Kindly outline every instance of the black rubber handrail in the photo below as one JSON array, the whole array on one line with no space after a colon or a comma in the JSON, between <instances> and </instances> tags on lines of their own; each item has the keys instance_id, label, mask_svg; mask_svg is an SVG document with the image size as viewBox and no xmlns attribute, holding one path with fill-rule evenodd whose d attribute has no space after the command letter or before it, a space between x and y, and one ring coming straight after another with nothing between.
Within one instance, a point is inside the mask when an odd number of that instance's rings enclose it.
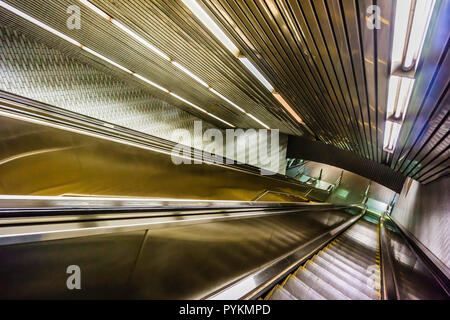
<instances>
[{"instance_id":1,"label":"black rubber handrail","mask_svg":"<svg viewBox=\"0 0 450 320\"><path fill-rule=\"evenodd\" d=\"M389 216L388 218L395 227L399 230L401 235L406 241L413 253L422 261L433 276L445 292L450 298L450 271L447 266L445 266L439 258L438 258L424 245L410 232L400 224L396 222L393 218Z\"/></svg>"},{"instance_id":2,"label":"black rubber handrail","mask_svg":"<svg viewBox=\"0 0 450 320\"><path fill-rule=\"evenodd\" d=\"M381 281L382 289L381 291L383 300L399 300L400 297L398 289L396 276L392 259L393 255L391 248L389 244L384 224L385 224L385 216L379 218L379 228L380 254L381 262L380 260L381 270Z\"/></svg>"}]
</instances>

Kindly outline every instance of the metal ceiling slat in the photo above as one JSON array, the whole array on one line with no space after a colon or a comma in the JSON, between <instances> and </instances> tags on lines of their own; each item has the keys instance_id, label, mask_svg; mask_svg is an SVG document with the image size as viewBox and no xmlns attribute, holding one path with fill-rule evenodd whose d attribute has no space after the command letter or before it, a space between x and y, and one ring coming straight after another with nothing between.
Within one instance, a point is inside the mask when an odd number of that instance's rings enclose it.
<instances>
[{"instance_id":1,"label":"metal ceiling slat","mask_svg":"<svg viewBox=\"0 0 450 320\"><path fill-rule=\"evenodd\" d=\"M438 114L439 105L435 105L441 99L445 99L448 89L448 82L450 71L446 66L450 66L450 55L448 51L445 60L441 60L441 67L431 69L429 74L420 74L416 82L417 89L414 91L407 114L405 118L405 126L411 129L407 142L401 145L405 150L403 155L396 164L395 169L400 171L404 171L411 161L412 162L417 151L423 142L421 140L426 129L430 124L436 112ZM440 108L446 108L445 104Z\"/></svg>"},{"instance_id":2,"label":"metal ceiling slat","mask_svg":"<svg viewBox=\"0 0 450 320\"><path fill-rule=\"evenodd\" d=\"M369 143L372 151L372 160L377 161L378 159L376 123L376 107L377 91L376 74L375 43L376 29L369 29L366 20L366 8L374 4L372 0L363 0L356 1L359 19L359 30L361 46L362 50L361 51L363 64L363 68L365 76L365 87L368 111L368 127L370 135L370 139Z\"/></svg>"},{"instance_id":3,"label":"metal ceiling slat","mask_svg":"<svg viewBox=\"0 0 450 320\"><path fill-rule=\"evenodd\" d=\"M246 38L253 39L253 43L257 43L263 48L265 48L264 52L269 52L272 54L267 56L267 61L272 61L272 63L279 66L279 68L285 68L289 73L289 69L286 65L279 63L282 61L279 57L275 58L274 54L277 54L277 50L275 48L272 43L265 41L261 39L262 33L252 32L253 27L256 25L256 22L250 22L246 20L253 15L248 16L244 15L238 16L235 10L239 12L241 8L237 4L230 1L219 3L227 12L240 29L246 31ZM289 92L296 92L295 87L291 87ZM265 66L260 65L260 67L264 72ZM279 72L272 72L268 74L279 74ZM294 81L290 82L291 85L298 80L294 79ZM249 53L253 56L251 50L245 53ZM258 55L262 55L264 53L255 53ZM255 61L260 61L260 59L252 59ZM271 46L270 48L266 48L265 45ZM313 123L311 127L316 127ZM290 69L294 69L292 66Z\"/></svg>"},{"instance_id":4,"label":"metal ceiling slat","mask_svg":"<svg viewBox=\"0 0 450 320\"><path fill-rule=\"evenodd\" d=\"M339 55L339 61L342 66L346 83L347 83L348 94L350 98L351 104L350 111L349 112L352 117L351 124L357 134L357 140L355 141L359 146L360 150L364 151L364 153L361 151L360 155L365 158L364 138L359 123L362 122L359 111L359 97L356 88L354 73L348 45L348 40L344 24L344 19L340 5L339 0L327 1L327 4L332 23Z\"/></svg>"},{"instance_id":5,"label":"metal ceiling slat","mask_svg":"<svg viewBox=\"0 0 450 320\"><path fill-rule=\"evenodd\" d=\"M366 85L366 78L363 59L362 45L361 42L360 33L359 12L356 5L356 1L341 1L341 5L344 3L343 10L345 18L346 29L353 66L355 81L359 98L359 109L362 123L360 125L361 129L364 134L365 140L365 147L367 150L367 158L373 159L372 150L370 146L370 132L368 128L369 124L369 120Z\"/></svg>"},{"instance_id":6,"label":"metal ceiling slat","mask_svg":"<svg viewBox=\"0 0 450 320\"><path fill-rule=\"evenodd\" d=\"M303 84L309 82L302 80L303 77L301 73L297 73L299 71L294 63L287 54L284 49L287 45L285 42L284 46L279 42L285 39L279 33L277 37L268 22L268 21L259 16L254 16L258 12L261 10L257 7L248 7L244 9L246 9L249 15L251 13L250 17L254 17L255 25L262 25L265 31L264 33L260 33L260 36L265 43L269 42L273 44L273 48L272 52L278 55L278 60L288 63L291 67L287 68L288 72L288 76L289 82L297 86L289 91L293 93L295 92L302 97L306 90L302 88ZM311 101L306 100L303 98L304 109L309 110L308 114L312 117L314 116L310 109ZM288 94L285 99L290 103L292 94ZM245 5L257 5L253 2L249 2ZM330 136L332 142L334 137ZM325 130L322 134L327 134ZM261 36L266 35L265 39ZM298 74L292 74L293 71ZM302 90L299 92L299 86ZM319 123L316 119L316 123Z\"/></svg>"},{"instance_id":7,"label":"metal ceiling slat","mask_svg":"<svg viewBox=\"0 0 450 320\"><path fill-rule=\"evenodd\" d=\"M358 144L358 139L360 138L359 133L354 125L354 121L352 121L349 109L349 104L353 109L349 87L348 79L342 65L342 60L340 52L336 42L336 37L333 24L330 17L329 9L325 2L321 1L314 1L315 6L314 10L318 24L320 28L323 42L329 62L335 75L336 76L340 94L343 99L343 105L341 105L342 110L341 113L345 120L345 124L348 128L349 136L352 143L352 151L356 152L363 156L363 154L360 148L361 144L361 140Z\"/></svg>"},{"instance_id":8,"label":"metal ceiling slat","mask_svg":"<svg viewBox=\"0 0 450 320\"><path fill-rule=\"evenodd\" d=\"M380 8L382 20L381 28L373 31L376 33L376 55L377 53L376 61L377 67L376 74L378 82L377 85L377 92L378 92L376 109L377 111L377 141L378 159L379 163L385 163L386 161L387 152L383 152L384 142L384 133L386 121L386 107L388 96L388 91L390 68L389 62L391 58L391 41L386 41L386 38L390 40L393 34L393 25L392 21L393 11L392 2L384 1L376 1L376 5Z\"/></svg>"},{"instance_id":9,"label":"metal ceiling slat","mask_svg":"<svg viewBox=\"0 0 450 320\"><path fill-rule=\"evenodd\" d=\"M415 122L421 123L429 117L423 116L423 112L430 113L426 110L422 110L422 106L425 99L432 87L439 84L435 80L439 72L450 68L450 60L447 58L450 41L450 30L448 26L447 14L450 9L450 1L439 1L435 9L428 32L428 39L425 43L422 54L422 62L418 67L416 78L415 87L411 97L404 124L397 142L397 147L392 156L391 168L398 170L402 161L412 146L411 144L418 135L421 129L421 126L414 126Z\"/></svg>"},{"instance_id":10,"label":"metal ceiling slat","mask_svg":"<svg viewBox=\"0 0 450 320\"><path fill-rule=\"evenodd\" d=\"M381 163L386 163L388 153L383 150L393 25L393 2L376 0L272 0L242 1L238 0L197 0L232 40L262 73L322 141ZM216 38L181 1L139 0L113 1L91 0L97 6L134 31L201 78L223 95L273 128L278 128L285 133L301 135L304 130L261 83ZM450 76L450 32L446 18L450 8L450 1L437 1L422 57L423 62L418 66L413 94L394 153L389 155L388 165L395 170L426 183L448 173L448 83ZM254 121L238 112L234 108L170 63L157 55L122 31L81 4L82 16L82 30L69 30L66 26L66 8L74 3L69 0L5 0L9 3L98 52L195 103L227 121L242 127L256 127ZM32 37L83 61L88 61L172 103L173 98L158 92L80 49L1 9L3 23L28 32ZM366 8L372 4L380 6L383 21L380 30L370 30L366 26ZM177 100L173 104L209 122L215 122Z\"/></svg>"},{"instance_id":11,"label":"metal ceiling slat","mask_svg":"<svg viewBox=\"0 0 450 320\"><path fill-rule=\"evenodd\" d=\"M259 40L257 40L260 36L259 34L251 33L252 25L245 20L249 17L243 16L239 16L235 11L239 12L240 10L236 3L230 2L232 1L220 3L216 1L208 5L213 11L217 15L223 19L228 20L232 19L239 28L241 30L240 35L245 31L246 33L245 40L248 36L254 41L251 43L255 43ZM265 74L269 73L275 75L280 74L272 69L268 72L266 68L271 68L266 64L262 66L260 64L259 66ZM242 37L235 35L235 39L241 42L241 46L246 47L246 45L242 43ZM261 57L262 52L261 50L256 53L257 57ZM222 12L226 12L227 16L222 18L221 14ZM276 65L280 60L274 59L272 60ZM287 117L292 124L293 119L289 116ZM260 41L261 45L265 45L264 41ZM246 52L250 52L253 50L247 49ZM252 61L258 60L253 57ZM266 59L270 60L268 55ZM279 64L280 68L283 64ZM268 49L273 51L273 49ZM280 80L277 78L278 82Z\"/></svg>"},{"instance_id":12,"label":"metal ceiling slat","mask_svg":"<svg viewBox=\"0 0 450 320\"><path fill-rule=\"evenodd\" d=\"M449 157L450 155L450 151L449 153L447 149L447 153L443 156L445 158L440 162L438 163L429 170L422 175L415 178L420 182L423 183L428 183L439 178L440 177L446 174L448 174L450 166L450 161Z\"/></svg>"},{"instance_id":13,"label":"metal ceiling slat","mask_svg":"<svg viewBox=\"0 0 450 320\"><path fill-rule=\"evenodd\" d=\"M285 40L285 44L280 45L285 49L289 47L289 58L292 64L298 66L296 69L300 69L303 71L298 75L302 78L302 74L305 74L303 66L297 58L301 57L304 59L301 49L298 49L296 53L294 48L298 47L292 37L290 32L283 32L283 29L287 30L287 25L283 23L284 28L280 27L280 24L285 21L285 20L278 10L276 15L275 13L274 15L278 16L278 19L271 19L270 24L272 24L272 30L276 28L279 33L277 38ZM314 99L315 95L311 95L308 90L306 99L307 98L309 99L309 103L306 103L307 106L313 106L316 102L318 98ZM310 77L307 82L303 80L300 84L305 83L314 83ZM276 6L274 5L270 7L271 11L277 10ZM265 7L266 11L269 9ZM310 75L307 72L306 75Z\"/></svg>"},{"instance_id":14,"label":"metal ceiling slat","mask_svg":"<svg viewBox=\"0 0 450 320\"><path fill-rule=\"evenodd\" d=\"M333 64L329 55L329 51L325 41L323 33L318 22L317 14L314 7L310 1L307 6L303 8L303 13L308 25L309 32L313 35L315 49L320 53L320 61L325 71L326 79L328 83L330 83L334 95L337 99L338 104L332 104L335 112L331 114L338 126L343 126L344 140L346 144L350 144L349 151L356 151L352 144L351 134L342 109L345 108L345 103L343 97L342 90L338 81L337 82L336 73Z\"/></svg>"},{"instance_id":15,"label":"metal ceiling slat","mask_svg":"<svg viewBox=\"0 0 450 320\"><path fill-rule=\"evenodd\" d=\"M416 168L407 175L416 178L421 176L431 168L435 166L437 163L441 163L444 160L448 159L450 155L449 149L450 147L450 138L447 131L447 134L439 140L440 143L435 144L431 149L429 154L427 154L423 159L417 160L420 161L420 165L415 167Z\"/></svg>"},{"instance_id":16,"label":"metal ceiling slat","mask_svg":"<svg viewBox=\"0 0 450 320\"><path fill-rule=\"evenodd\" d=\"M314 42L314 38L302 9L299 3L295 1L291 1L290 4L300 29L301 29L304 36L304 41L308 48L309 53L312 58L312 69L316 75L316 79L321 86L327 97L328 105L318 105L317 108L321 108L328 107L329 110L324 110L332 120L334 126L338 126L338 132L341 132L340 137L345 136L344 131L340 128L336 120L333 120L335 114L330 113L332 107L335 111L338 104L337 98L330 82L323 80L328 78L327 72L324 68L320 55Z\"/></svg>"},{"instance_id":17,"label":"metal ceiling slat","mask_svg":"<svg viewBox=\"0 0 450 320\"><path fill-rule=\"evenodd\" d=\"M128 15L138 22L131 23L131 25L139 24L144 31L141 35L145 37L149 35L159 34L159 37L164 37L165 41L158 41L157 37L150 37L149 42L154 43L173 58L180 62L180 57L192 56L192 52L197 52L200 46L193 47L189 42L184 39L184 34L181 30L176 16L171 17L176 20L170 24L170 28L164 28L168 23L168 18L164 19L163 14L153 5L155 3L135 1L130 1L117 3L101 2L96 3L101 9L114 16L120 21L130 25ZM232 106L219 99L205 88L198 84L188 76L183 73L184 78L186 83L191 83L197 87L202 88L209 97L205 104L209 105L213 104L217 106L213 111L223 116L225 115L219 110L225 110L227 116L239 117L240 113L235 110ZM221 63L219 68L215 68L202 72L197 69L192 69L199 63L194 59L185 58L186 66L192 71L211 84L211 79L206 76L210 74L212 78L225 80L217 71L225 67ZM207 55L205 50L198 53L203 59L212 60L215 62L207 63L203 63L203 65L215 65L218 59L209 59L212 55ZM233 97L221 88L214 87L231 100L237 101ZM235 82L231 81L227 82L229 87L235 87ZM135 8L143 8L142 12L137 12ZM145 19L136 19L144 14ZM233 74L232 70L226 70L228 73ZM252 120L247 120L248 124L252 124ZM163 63L170 64L164 60ZM244 103L237 103L242 105Z\"/></svg>"},{"instance_id":18,"label":"metal ceiling slat","mask_svg":"<svg viewBox=\"0 0 450 320\"><path fill-rule=\"evenodd\" d=\"M293 48L297 48L298 54L294 54L297 63L301 69L303 74L305 74L308 78L307 82L312 86L312 93L310 93L311 105L315 105L332 106L333 104L326 93L326 90L322 81L317 81L320 77L314 64L314 62L311 58L311 54L309 50L306 46L304 37L302 36L303 32L296 22L296 18L293 14L293 10L283 1L278 1L277 4L279 8L281 8L285 21L290 21L290 28L283 28L288 30L284 31L284 34L289 34L288 40L291 38ZM318 110L323 114L322 108L315 108ZM296 33L295 37L292 35L291 30ZM331 118L331 122L335 125L335 121ZM326 117L329 118L330 116L327 112ZM322 84L322 88L318 87ZM303 71L307 69L307 72ZM335 142L339 144L339 141Z\"/></svg>"},{"instance_id":19,"label":"metal ceiling slat","mask_svg":"<svg viewBox=\"0 0 450 320\"><path fill-rule=\"evenodd\" d=\"M411 150L412 152L406 158L401 168L400 172L406 175L413 175L417 172L416 168L419 163L423 166L426 162L425 159L428 158L433 157L433 150L436 146L445 147L445 137L449 134L450 126L450 121L449 117L450 111L450 94L448 90L446 90L445 98L442 99L438 105L440 110L436 110L432 118L425 123L419 136L421 141L416 142L414 146Z\"/></svg>"},{"instance_id":20,"label":"metal ceiling slat","mask_svg":"<svg viewBox=\"0 0 450 320\"><path fill-rule=\"evenodd\" d=\"M280 42L284 40L284 43L279 43L279 45L276 49L278 53L281 57L281 49L286 55L283 61L289 60L290 64L294 67L292 70L298 71L298 68L295 68L295 55L290 50L286 50L287 48L292 49L285 38L285 35L279 32L280 31L273 20L274 19L261 20L260 16L258 20L260 24L264 24L271 35ZM308 118L312 119L310 115L311 110L308 101L312 101L312 97L309 93L309 88L305 86L308 82L303 79L303 76L300 72L296 78L302 80L297 83L301 88L301 93L297 95L302 99L302 103L303 109L299 111L295 104L293 104L294 109L305 119L304 110L308 110ZM292 95L289 95L289 97L285 98L289 101L292 101ZM255 10L249 9L253 12L257 11ZM275 34L278 33L278 35Z\"/></svg>"},{"instance_id":21,"label":"metal ceiling slat","mask_svg":"<svg viewBox=\"0 0 450 320\"><path fill-rule=\"evenodd\" d=\"M342 23L344 32L343 33L343 37L345 40L345 49L346 55L344 55L348 61L348 65L347 70L350 70L350 76L347 77L351 83L350 87L351 87L354 93L353 97L356 97L356 101L353 99L356 111L355 116L355 121L359 131L362 138L361 148L365 151L364 157L370 158L368 151L366 134L364 126L364 120L363 113L361 109L362 108L360 92L355 69L354 57L355 49L352 48L351 41L348 24L348 13L346 13L349 9L344 7L342 1L335 1L330 3L334 5L334 8L341 8L338 10L332 10L341 14L339 18Z\"/></svg>"},{"instance_id":22,"label":"metal ceiling slat","mask_svg":"<svg viewBox=\"0 0 450 320\"><path fill-rule=\"evenodd\" d=\"M303 42L303 40L295 37L292 33L296 30L296 26L292 24L289 26L288 20L292 22L292 18L287 10L280 11L278 4L274 2L269 9L272 16L271 23L273 28L278 28L279 34L279 38L285 39L286 46L289 50L291 63L297 66L296 70L298 78L302 80L299 83L302 92L298 95L304 97L304 101L303 108L308 109L307 117L303 116L303 120L317 121L316 119L311 117L311 106L320 101L320 99L317 94L317 90L314 86L315 84L314 80L311 76L310 72L305 72L307 65L302 49L297 41ZM301 115L302 111L297 109ZM267 12L269 8L265 8ZM305 75L307 79L304 78Z\"/></svg>"}]
</instances>

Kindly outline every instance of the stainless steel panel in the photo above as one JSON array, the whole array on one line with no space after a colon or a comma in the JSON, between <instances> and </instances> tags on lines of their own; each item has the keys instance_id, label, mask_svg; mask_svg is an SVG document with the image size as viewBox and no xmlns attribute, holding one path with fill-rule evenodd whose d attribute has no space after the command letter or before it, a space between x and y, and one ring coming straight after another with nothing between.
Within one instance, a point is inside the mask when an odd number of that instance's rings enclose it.
<instances>
[{"instance_id":1,"label":"stainless steel panel","mask_svg":"<svg viewBox=\"0 0 450 320\"><path fill-rule=\"evenodd\" d=\"M391 250L396 282L398 292L400 300L416 300L449 299L446 293L425 265L414 253L408 245L406 241L392 223L386 220L385 229L389 239L389 245Z\"/></svg>"},{"instance_id":2,"label":"stainless steel panel","mask_svg":"<svg viewBox=\"0 0 450 320\"><path fill-rule=\"evenodd\" d=\"M253 218L231 221L215 222L199 225L163 229L149 232L144 245L133 275L133 298L167 299L194 299L201 298L213 292L234 280L281 256L321 234L328 228L342 222L351 216L344 213L334 211L296 214L284 214L272 217Z\"/></svg>"},{"instance_id":3,"label":"stainless steel panel","mask_svg":"<svg viewBox=\"0 0 450 320\"><path fill-rule=\"evenodd\" d=\"M97 298L122 298L127 296L129 281L134 265L145 231L117 233L113 235L88 237L5 246L0 246L0 297L4 299L74 299ZM78 265L81 270L81 290L69 290L66 285L67 278L71 275L65 272L70 265Z\"/></svg>"},{"instance_id":4,"label":"stainless steel panel","mask_svg":"<svg viewBox=\"0 0 450 320\"><path fill-rule=\"evenodd\" d=\"M10 112L0 114L0 125L2 133L0 140L0 193L12 195L53 195L120 196L166 198L226 200L252 200L266 189L298 195L302 193L297 182L261 175L257 172L213 164L186 164L176 165L171 160L170 152L172 146L168 144L161 146L162 142L157 142L137 136L131 136L116 138L117 132L105 130L94 133L91 124L84 129L79 129L80 125L87 126L84 122L78 123L73 119L65 117L64 121L73 121L70 125L55 125L56 120L48 121L35 120L37 116L42 116L42 112L37 112L32 117Z\"/></svg>"},{"instance_id":5,"label":"stainless steel panel","mask_svg":"<svg viewBox=\"0 0 450 320\"><path fill-rule=\"evenodd\" d=\"M0 297L5 298L60 298L64 299L79 298L130 298L161 299L200 298L226 285L231 281L281 256L349 219L351 214L333 209L305 212L288 210L251 212L252 207L246 212L236 211L199 214L184 212L175 215L162 211L166 207L160 207L159 215L145 218L122 214L116 219L103 219L101 214L94 220L85 220L83 215L78 215L78 221L54 223L30 221L20 226L0 226L0 257L2 261L0 268ZM67 275L66 270L69 265L78 265L81 269L81 290L68 290L66 286ZM314 210L322 206L309 206Z\"/></svg>"}]
</instances>

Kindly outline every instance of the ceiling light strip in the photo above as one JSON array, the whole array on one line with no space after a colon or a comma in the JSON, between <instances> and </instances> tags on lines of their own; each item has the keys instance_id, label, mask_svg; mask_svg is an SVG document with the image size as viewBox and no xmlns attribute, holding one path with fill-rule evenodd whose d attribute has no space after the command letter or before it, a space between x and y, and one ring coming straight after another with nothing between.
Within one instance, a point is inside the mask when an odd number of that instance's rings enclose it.
<instances>
[{"instance_id":1,"label":"ceiling light strip","mask_svg":"<svg viewBox=\"0 0 450 320\"><path fill-rule=\"evenodd\" d=\"M112 18L109 21L126 33L152 51L164 59L170 62L170 58L165 54L157 48L128 28L118 21Z\"/></svg>"},{"instance_id":2,"label":"ceiling light strip","mask_svg":"<svg viewBox=\"0 0 450 320\"><path fill-rule=\"evenodd\" d=\"M80 43L49 26L43 23L32 17L21 11L2 1L0 1L0 6L13 13L31 22L48 31L69 42L77 46L81 46L81 44Z\"/></svg>"},{"instance_id":3,"label":"ceiling light strip","mask_svg":"<svg viewBox=\"0 0 450 320\"><path fill-rule=\"evenodd\" d=\"M434 8L435 0L403 0L397 2L395 10L395 21L393 39L391 76L389 82L388 94L386 111L386 120L384 136L383 149L390 153L394 152L410 101L412 94L415 80L414 77L421 54L428 27Z\"/></svg>"},{"instance_id":4,"label":"ceiling light strip","mask_svg":"<svg viewBox=\"0 0 450 320\"><path fill-rule=\"evenodd\" d=\"M225 124L234 128L235 126L224 120L208 112L207 113L208 115L224 123Z\"/></svg>"},{"instance_id":5,"label":"ceiling light strip","mask_svg":"<svg viewBox=\"0 0 450 320\"><path fill-rule=\"evenodd\" d=\"M191 72L183 66L177 62L175 61L170 62L179 69L191 77L202 85L206 87L209 87L207 83Z\"/></svg>"},{"instance_id":6,"label":"ceiling light strip","mask_svg":"<svg viewBox=\"0 0 450 320\"><path fill-rule=\"evenodd\" d=\"M155 83L115 62L91 49L45 24L32 17L17 9L2 1L0 1L0 6L13 13L35 24L44 29L69 42L79 47L85 51L126 72L165 92L168 93L178 99L195 108L222 122L234 127L234 126L216 116L213 115L200 107L160 86ZM88 1L82 1L83 3Z\"/></svg>"},{"instance_id":7,"label":"ceiling light strip","mask_svg":"<svg viewBox=\"0 0 450 320\"><path fill-rule=\"evenodd\" d=\"M227 36L221 29L203 9L195 0L181 0L194 14L219 40L236 58L239 54L239 50L236 46Z\"/></svg>"},{"instance_id":8,"label":"ceiling light strip","mask_svg":"<svg viewBox=\"0 0 450 320\"><path fill-rule=\"evenodd\" d=\"M239 59L244 66L263 84L268 90L272 92L274 90L273 86L269 83L259 71L250 61L248 58L244 57L240 57Z\"/></svg>"},{"instance_id":9,"label":"ceiling light strip","mask_svg":"<svg viewBox=\"0 0 450 320\"><path fill-rule=\"evenodd\" d=\"M277 96L273 87L270 83L255 66L251 63L249 59L244 56L242 56L239 50L230 39L212 19L198 3L196 0L181 0L191 11L211 32L237 59L259 80L261 84L269 90L289 113L289 114L293 116L295 120L301 124L306 126L300 116L282 99L280 101L280 95ZM307 128L309 132L311 130Z\"/></svg>"},{"instance_id":10,"label":"ceiling light strip","mask_svg":"<svg viewBox=\"0 0 450 320\"><path fill-rule=\"evenodd\" d=\"M172 92L169 93L169 94L182 101L191 106L204 113L209 113L206 110L198 106L183 98L177 95Z\"/></svg>"},{"instance_id":11,"label":"ceiling light strip","mask_svg":"<svg viewBox=\"0 0 450 320\"><path fill-rule=\"evenodd\" d=\"M269 129L271 128L264 123L251 114L250 113L246 113L247 117L248 116L261 125L267 129Z\"/></svg>"},{"instance_id":12,"label":"ceiling light strip","mask_svg":"<svg viewBox=\"0 0 450 320\"><path fill-rule=\"evenodd\" d=\"M176 67L183 72L195 80L203 86L208 88L212 92L231 105L241 112L248 114L245 110L232 101L225 97L210 86L204 81L179 63L173 60L168 56L160 50L154 46L120 22L113 18L109 15L91 3L87 0L78 0L85 5L90 9L115 25L123 31L164 59L172 63ZM262 76L257 69L253 67L255 73L259 73L260 77ZM239 52L236 47L237 53ZM269 86L271 85L266 81Z\"/></svg>"},{"instance_id":13,"label":"ceiling light strip","mask_svg":"<svg viewBox=\"0 0 450 320\"><path fill-rule=\"evenodd\" d=\"M214 89L210 87L209 86L209 90L227 102L233 106L240 111L244 113L246 113L246 111L227 98L225 97Z\"/></svg>"}]
</instances>

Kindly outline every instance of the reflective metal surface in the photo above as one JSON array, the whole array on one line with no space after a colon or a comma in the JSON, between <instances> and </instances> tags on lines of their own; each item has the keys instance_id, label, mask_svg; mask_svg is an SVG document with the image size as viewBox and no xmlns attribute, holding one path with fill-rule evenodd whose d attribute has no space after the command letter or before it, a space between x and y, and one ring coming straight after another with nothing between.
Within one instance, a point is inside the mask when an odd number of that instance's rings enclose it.
<instances>
[{"instance_id":1,"label":"reflective metal surface","mask_svg":"<svg viewBox=\"0 0 450 320\"><path fill-rule=\"evenodd\" d=\"M323 211L294 212L290 210L266 213L262 208L259 212L246 212L187 215L183 213L175 216L110 220L97 220L48 224L44 223L1 227L0 258L2 262L0 267L1 298L119 298L172 299L201 298L267 263L284 255L346 221L352 216L346 212L330 209ZM77 265L81 268L82 290L68 290L66 286L66 268L70 265ZM7 238L16 240L8 243Z\"/></svg>"},{"instance_id":2,"label":"reflective metal surface","mask_svg":"<svg viewBox=\"0 0 450 320\"><path fill-rule=\"evenodd\" d=\"M382 296L384 300L398 300L400 297L399 291L399 287L397 283L396 273L394 267L393 254L387 234L385 225L386 221L384 218L380 218L379 224L380 244L381 251L380 254L381 260L382 292Z\"/></svg>"},{"instance_id":3,"label":"reflective metal surface","mask_svg":"<svg viewBox=\"0 0 450 320\"><path fill-rule=\"evenodd\" d=\"M289 275L282 280L265 295L264 300L377 300L381 298L380 292L379 247L379 242L376 221L370 214L362 217L358 216L352 219L354 223L347 223L346 229L337 238L330 242L293 269Z\"/></svg>"},{"instance_id":4,"label":"reflective metal surface","mask_svg":"<svg viewBox=\"0 0 450 320\"><path fill-rule=\"evenodd\" d=\"M430 271L430 270L411 248L405 239L392 221L386 219L384 223L393 265L398 294L398 299L403 300L411 300L450 299L450 296L444 290L437 280Z\"/></svg>"},{"instance_id":5,"label":"reflective metal surface","mask_svg":"<svg viewBox=\"0 0 450 320\"><path fill-rule=\"evenodd\" d=\"M176 165L171 159L171 151L175 144L167 141L131 131L105 127L93 121L86 121L86 117L74 117L72 113L65 111L55 112L35 105L30 106L3 98L0 108L0 194L17 195L45 195L110 196L224 200L252 200L267 189L301 196L302 189L296 181L287 179L280 175L262 176L257 168L243 165L194 164L192 160L202 155L198 150L192 149L187 156L191 164ZM211 161L210 156L206 156L205 161Z\"/></svg>"},{"instance_id":6,"label":"reflective metal surface","mask_svg":"<svg viewBox=\"0 0 450 320\"><path fill-rule=\"evenodd\" d=\"M303 263L318 250L326 244L331 241L357 221L363 213L359 214L357 210L354 217L327 232L304 244L294 251L285 256L280 258L261 268L250 275L245 277L208 297L208 299L221 300L253 299L261 296L262 292L279 281L289 273Z\"/></svg>"}]
</instances>

